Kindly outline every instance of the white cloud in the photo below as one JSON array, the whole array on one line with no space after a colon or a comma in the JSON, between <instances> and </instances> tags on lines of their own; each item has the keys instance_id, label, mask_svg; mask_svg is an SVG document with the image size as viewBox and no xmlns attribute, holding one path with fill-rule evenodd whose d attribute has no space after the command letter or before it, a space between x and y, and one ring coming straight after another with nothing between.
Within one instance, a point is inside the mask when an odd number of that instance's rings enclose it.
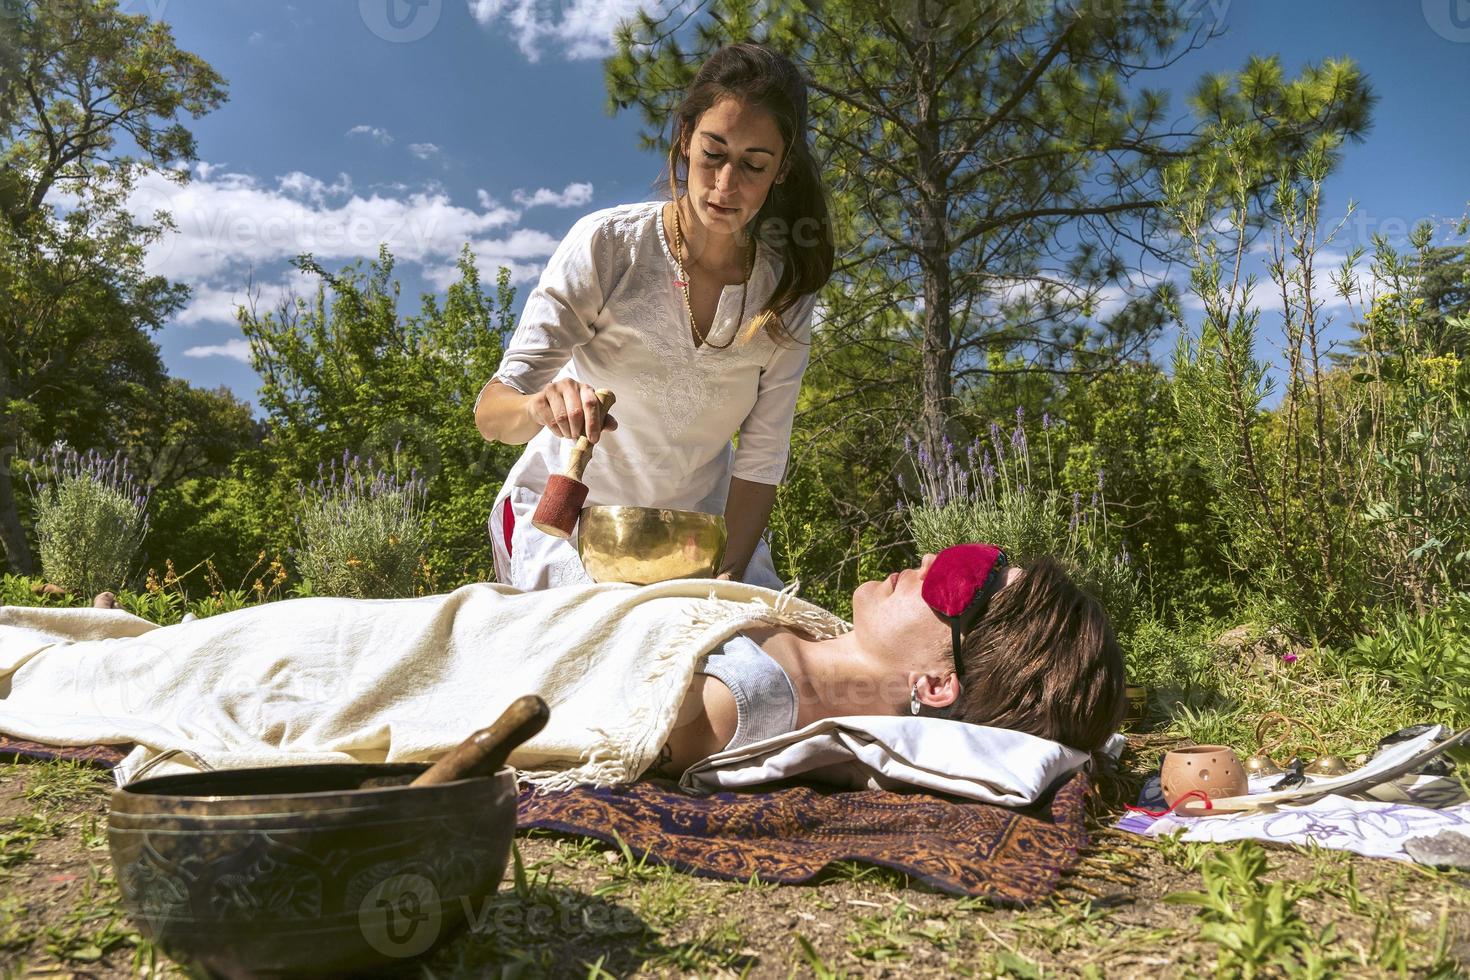
<instances>
[{"instance_id":1,"label":"white cloud","mask_svg":"<svg viewBox=\"0 0 1470 980\"><path fill-rule=\"evenodd\" d=\"M315 280L290 267L273 280L256 279L259 270L275 271L299 253L308 252L329 268L358 259L375 260L381 242L387 245L402 270L415 267L427 282L442 290L458 278L456 263L462 247L468 242L483 280L492 284L500 264L509 267L514 284L535 281L561 236L519 226L526 208L501 202L482 188L476 194L478 206L456 205L442 186L430 181L413 190L396 183L392 189L357 190L346 173L328 181L297 170L267 180L201 161L193 167L196 177L181 185L155 173L142 176L128 201L128 208L142 220L150 220L156 210L171 212L176 228L149 245L146 270L192 287L190 300L174 321L181 326L236 322L236 311L241 304L265 312L292 294L305 295L315 290ZM539 205L590 198L591 184L572 183L561 192L541 191L522 197ZM189 356L241 356L239 347L205 345Z\"/></svg>"},{"instance_id":2,"label":"white cloud","mask_svg":"<svg viewBox=\"0 0 1470 980\"><path fill-rule=\"evenodd\" d=\"M216 345L203 345L188 348L183 352L185 356L193 358L202 358L220 356L246 363L250 363L250 345L245 339L231 339L222 344Z\"/></svg>"},{"instance_id":3,"label":"white cloud","mask_svg":"<svg viewBox=\"0 0 1470 980\"><path fill-rule=\"evenodd\" d=\"M421 160L426 160L436 156L441 152L441 148L437 145L431 142L426 142L422 143L413 143L409 144L408 149L412 155Z\"/></svg>"},{"instance_id":4,"label":"white cloud","mask_svg":"<svg viewBox=\"0 0 1470 980\"><path fill-rule=\"evenodd\" d=\"M560 193L547 188L540 188L530 195L518 189L512 195L514 202L525 208L546 205L561 208L584 205L591 201L593 188L590 182L574 182L567 185Z\"/></svg>"},{"instance_id":5,"label":"white cloud","mask_svg":"<svg viewBox=\"0 0 1470 980\"><path fill-rule=\"evenodd\" d=\"M255 30L250 33L247 38L247 43L252 44L252 45L261 43L266 38L263 32L259 30Z\"/></svg>"},{"instance_id":6,"label":"white cloud","mask_svg":"<svg viewBox=\"0 0 1470 980\"><path fill-rule=\"evenodd\" d=\"M366 135L381 145L389 144L394 141L392 135L384 128L362 124L350 128L345 135L349 136Z\"/></svg>"},{"instance_id":7,"label":"white cloud","mask_svg":"<svg viewBox=\"0 0 1470 980\"><path fill-rule=\"evenodd\" d=\"M351 179L346 173L339 173L337 180L329 185L319 179L299 171L293 171L276 179L281 193L320 204L327 195L337 196L348 193L352 190Z\"/></svg>"},{"instance_id":8,"label":"white cloud","mask_svg":"<svg viewBox=\"0 0 1470 980\"><path fill-rule=\"evenodd\" d=\"M512 285L537 281L545 262L526 260L541 259L550 255L560 241L558 237L530 229L517 229L505 237L496 239L482 238L470 242L482 283L493 283L499 267L503 265L510 269ZM445 289L460 277L455 263L451 261L423 269L424 278L440 289Z\"/></svg>"},{"instance_id":9,"label":"white cloud","mask_svg":"<svg viewBox=\"0 0 1470 980\"><path fill-rule=\"evenodd\" d=\"M245 284L227 283L213 284L207 283L193 285L187 305L177 315L174 322L188 326L217 322L236 322L238 307L252 308L262 313L276 308L284 299L312 291L318 279L315 275L291 268L290 273L277 282Z\"/></svg>"},{"instance_id":10,"label":"white cloud","mask_svg":"<svg viewBox=\"0 0 1470 980\"><path fill-rule=\"evenodd\" d=\"M299 171L277 178L274 188L246 173L218 172L180 186L154 173L141 178L128 203L135 214L151 216L157 208L171 211L178 229L150 247L147 271L192 284L244 280L244 271L310 251L324 262L375 257L380 243L386 243L400 261L432 264L457 254L463 244L519 222L520 209L502 206L478 209L457 206L439 186L387 196L375 190L366 196L350 190L350 180L341 175L332 185Z\"/></svg>"},{"instance_id":11,"label":"white cloud","mask_svg":"<svg viewBox=\"0 0 1470 980\"><path fill-rule=\"evenodd\" d=\"M565 0L559 3L548 3L543 0L469 0L469 12L485 28L508 33L528 60L535 63L547 49L554 48L569 60L601 59L612 52L612 34L619 22L632 17L641 9L656 16L682 6L692 0Z\"/></svg>"}]
</instances>

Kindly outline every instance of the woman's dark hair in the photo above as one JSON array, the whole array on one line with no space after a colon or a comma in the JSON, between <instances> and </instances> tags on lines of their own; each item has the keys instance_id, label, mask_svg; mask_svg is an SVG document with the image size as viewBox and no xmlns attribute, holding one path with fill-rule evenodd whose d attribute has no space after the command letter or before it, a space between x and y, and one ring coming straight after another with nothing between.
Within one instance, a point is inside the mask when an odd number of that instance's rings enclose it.
<instances>
[{"instance_id":1,"label":"woman's dark hair","mask_svg":"<svg viewBox=\"0 0 1470 980\"><path fill-rule=\"evenodd\" d=\"M1072 582L1056 559L1044 557L1025 568L1016 580L997 592L979 623L964 639L961 649L965 664L963 687L952 717L976 724L1022 731L1085 751L1097 751L1117 728L1126 712L1124 658L1102 604Z\"/></svg>"},{"instance_id":2,"label":"woman's dark hair","mask_svg":"<svg viewBox=\"0 0 1470 980\"><path fill-rule=\"evenodd\" d=\"M825 192L807 140L808 114L806 83L797 67L782 54L755 43L734 43L719 48L704 61L673 113L673 131L666 159L670 197L677 200L676 184L686 184L689 162L683 148L701 114L725 97L736 97L747 104L763 108L774 117L783 141L784 182L773 183L764 205L753 220L753 234L783 257L783 269L769 300L752 321L748 336L763 327L774 340L793 339L782 317L800 297L822 288L831 276L834 254L832 232ZM682 161L685 177L678 176Z\"/></svg>"}]
</instances>

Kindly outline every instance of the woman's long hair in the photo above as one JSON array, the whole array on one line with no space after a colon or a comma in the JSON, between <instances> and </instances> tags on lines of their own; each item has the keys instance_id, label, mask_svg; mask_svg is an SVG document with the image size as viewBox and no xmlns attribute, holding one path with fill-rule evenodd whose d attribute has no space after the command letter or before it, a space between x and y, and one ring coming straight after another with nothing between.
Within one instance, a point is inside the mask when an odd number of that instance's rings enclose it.
<instances>
[{"instance_id":1,"label":"woman's long hair","mask_svg":"<svg viewBox=\"0 0 1470 980\"><path fill-rule=\"evenodd\" d=\"M834 249L827 199L807 138L808 114L806 83L796 66L786 57L757 43L736 43L723 46L711 54L702 65L673 113L673 132L666 159L670 199L678 200L677 184L686 186L689 161L681 146L692 134L699 116L723 97L732 96L772 113L783 139L785 180L772 185L763 206L753 220L752 234L778 252L783 260L782 272L768 301L751 322L747 337L764 327L773 340L793 339L782 317L802 296L819 290L831 277ZM685 177L679 177L681 161Z\"/></svg>"}]
</instances>

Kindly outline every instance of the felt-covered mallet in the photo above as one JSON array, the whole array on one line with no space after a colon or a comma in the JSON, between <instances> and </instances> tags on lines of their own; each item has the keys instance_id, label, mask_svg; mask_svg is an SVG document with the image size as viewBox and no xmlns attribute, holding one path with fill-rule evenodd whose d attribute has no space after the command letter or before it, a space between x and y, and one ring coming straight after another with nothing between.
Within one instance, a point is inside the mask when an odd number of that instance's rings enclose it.
<instances>
[{"instance_id":1,"label":"felt-covered mallet","mask_svg":"<svg viewBox=\"0 0 1470 980\"><path fill-rule=\"evenodd\" d=\"M588 495L588 487L580 481L592 450L592 445L585 434L578 438L570 454L563 473L551 475L532 518L533 526L550 535L568 540L578 520L581 508ZM604 419L615 401L614 393L606 389L599 389L595 393Z\"/></svg>"}]
</instances>

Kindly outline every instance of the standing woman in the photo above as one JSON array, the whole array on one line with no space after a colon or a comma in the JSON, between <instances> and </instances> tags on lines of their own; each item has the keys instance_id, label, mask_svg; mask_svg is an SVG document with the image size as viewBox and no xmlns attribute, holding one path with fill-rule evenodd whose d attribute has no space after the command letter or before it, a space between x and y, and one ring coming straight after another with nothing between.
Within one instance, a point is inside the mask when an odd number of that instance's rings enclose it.
<instances>
[{"instance_id":1,"label":"standing woman","mask_svg":"<svg viewBox=\"0 0 1470 980\"><path fill-rule=\"evenodd\" d=\"M584 432L597 447L584 475L589 505L612 504L692 510L725 515L729 539L720 575L771 588L782 587L763 535L785 469L796 400L808 358L815 296L832 274L833 246L825 194L807 139L807 93L800 72L787 58L758 44L742 43L721 47L704 62L674 113L667 167L670 200L613 206L580 217L557 248L527 302L503 359L474 406L477 427L487 440L527 445L494 502L489 522L497 580L528 591L588 581L572 543L535 530L530 521L550 474L560 473L575 439ZM605 425L599 424L594 390L612 389L617 403Z\"/></svg>"}]
</instances>

